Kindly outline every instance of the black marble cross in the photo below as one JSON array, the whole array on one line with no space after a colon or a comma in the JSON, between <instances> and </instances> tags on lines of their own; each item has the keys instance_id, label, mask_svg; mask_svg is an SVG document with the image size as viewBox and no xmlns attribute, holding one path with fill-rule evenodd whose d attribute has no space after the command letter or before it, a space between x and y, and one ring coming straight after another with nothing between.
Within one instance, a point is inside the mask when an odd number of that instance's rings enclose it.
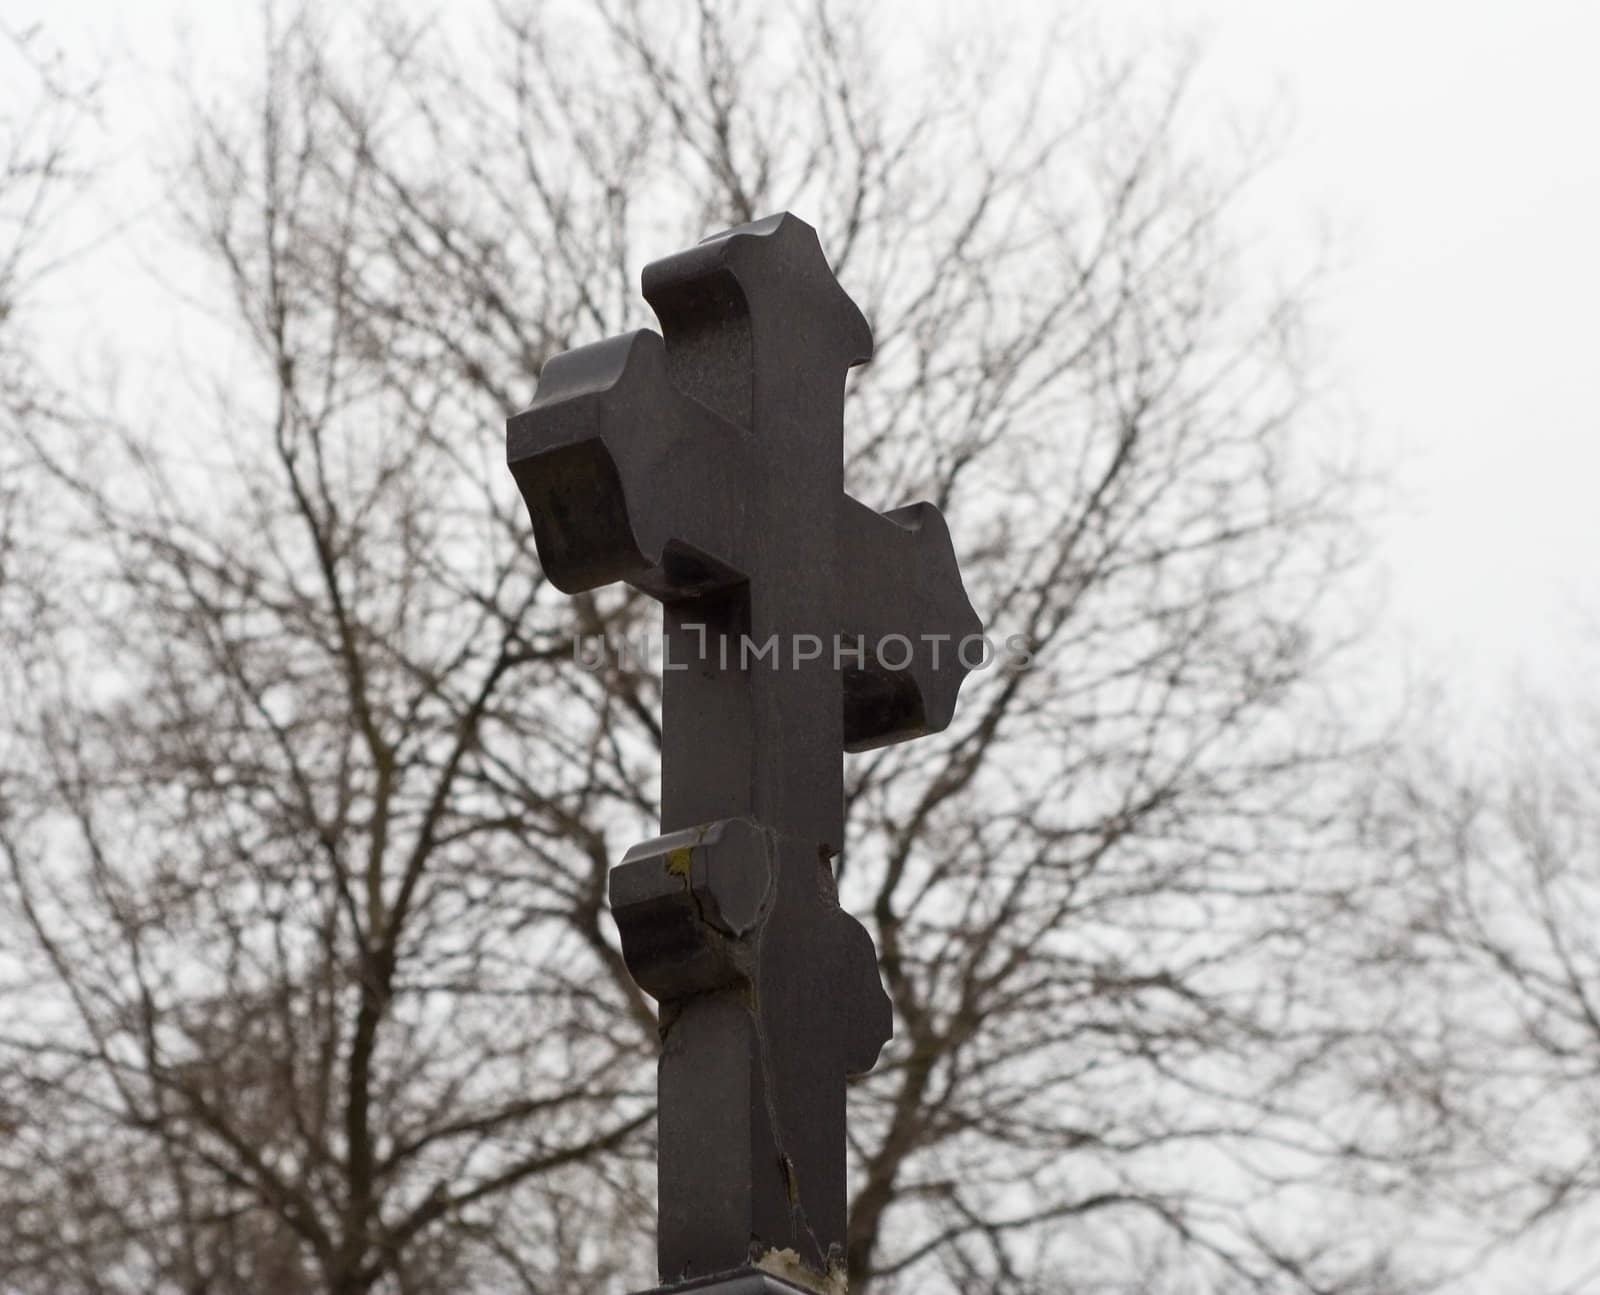
<instances>
[{"instance_id":1,"label":"black marble cross","mask_svg":"<svg viewBox=\"0 0 1600 1295\"><path fill-rule=\"evenodd\" d=\"M832 862L844 843L842 755L945 728L980 635L940 511L925 502L880 515L843 492L842 419L846 370L872 355L867 322L836 281L810 226L787 213L730 230L645 268L642 289L662 325L559 354L544 366L533 405L508 423L508 461L531 514L538 551L550 581L569 594L624 580L660 600L665 614L661 837L631 849L611 874L610 897L630 973L661 1004L659 1258L664 1283L744 1270L751 1290L775 1272L820 1291L842 1290L846 1217L845 1078L869 1070L893 1030L869 935L837 903Z\"/></svg>"}]
</instances>

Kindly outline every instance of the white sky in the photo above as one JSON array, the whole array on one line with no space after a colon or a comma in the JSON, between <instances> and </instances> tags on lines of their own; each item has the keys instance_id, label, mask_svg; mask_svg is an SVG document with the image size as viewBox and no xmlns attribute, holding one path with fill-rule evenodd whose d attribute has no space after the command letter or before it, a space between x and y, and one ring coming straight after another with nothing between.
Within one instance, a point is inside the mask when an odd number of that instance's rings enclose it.
<instances>
[{"instance_id":1,"label":"white sky","mask_svg":"<svg viewBox=\"0 0 1600 1295\"><path fill-rule=\"evenodd\" d=\"M1337 369L1378 454L1403 457L1401 515L1384 532L1391 626L1429 667L1447 669L1473 692L1496 692L1511 672L1537 684L1583 686L1577 653L1600 650L1600 327L1600 3L1586 0L1205 0L1182 5L1136 0L1144 8L1190 16L1202 10L1212 30L1210 73L1246 101L1279 85L1294 103L1297 127L1285 163L1267 180L1263 214L1286 228L1321 210L1339 230L1343 269L1329 286L1326 314Z\"/></svg>"},{"instance_id":2,"label":"white sky","mask_svg":"<svg viewBox=\"0 0 1600 1295\"><path fill-rule=\"evenodd\" d=\"M1425 675L1447 670L1466 698L1494 696L1512 672L1555 686L1576 684L1585 623L1600 644L1600 588L1591 572L1600 548L1600 147L1600 0L1103 0L1084 6L1109 22L1155 33L1199 26L1209 33L1203 87L1246 112L1288 103L1295 123L1285 158L1259 189L1250 210L1264 263L1277 262L1331 225L1342 268L1325 287L1324 322L1339 389L1366 431L1373 459L1402 464L1396 516L1381 532L1389 592L1384 650L1405 655ZM39 19L74 47L135 53L147 72L167 82L180 17L192 27L197 45L237 52L260 27L255 2L203 5L187 0L4 0L8 22Z\"/></svg>"}]
</instances>

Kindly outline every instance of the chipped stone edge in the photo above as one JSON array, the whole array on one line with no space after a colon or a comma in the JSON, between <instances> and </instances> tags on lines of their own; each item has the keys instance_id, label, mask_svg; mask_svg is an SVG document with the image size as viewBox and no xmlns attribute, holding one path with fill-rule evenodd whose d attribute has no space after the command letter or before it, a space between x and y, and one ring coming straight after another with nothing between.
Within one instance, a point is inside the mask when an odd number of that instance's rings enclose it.
<instances>
[{"instance_id":1,"label":"chipped stone edge","mask_svg":"<svg viewBox=\"0 0 1600 1295\"><path fill-rule=\"evenodd\" d=\"M830 1264L827 1274L819 1274L804 1264L796 1251L791 1248L770 1248L753 1260L756 1267L791 1284L820 1295L848 1295L845 1274L837 1265Z\"/></svg>"}]
</instances>

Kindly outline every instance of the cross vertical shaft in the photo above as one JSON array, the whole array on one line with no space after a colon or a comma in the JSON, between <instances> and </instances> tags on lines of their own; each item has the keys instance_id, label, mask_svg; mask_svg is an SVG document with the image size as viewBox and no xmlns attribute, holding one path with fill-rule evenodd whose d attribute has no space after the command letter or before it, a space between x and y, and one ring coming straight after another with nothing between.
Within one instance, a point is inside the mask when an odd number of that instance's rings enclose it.
<instances>
[{"instance_id":1,"label":"cross vertical shaft","mask_svg":"<svg viewBox=\"0 0 1600 1295\"><path fill-rule=\"evenodd\" d=\"M805 1060L827 1044L813 1035L829 1026L807 999L825 990L833 969L810 972L806 960L822 951L791 946L803 920L787 920L808 896L832 896L832 859L843 846L842 696L831 654L830 592L837 577L835 535L815 522L834 513L843 486L841 463L835 472L775 473L764 482L768 496L753 502L766 522L757 539L756 569L791 571L789 579L739 587L719 597L667 604L663 610L668 660L688 667L664 673L662 827L665 834L720 820L746 818L775 832L776 898L757 979L680 1001L665 1031L660 1071L660 1265L662 1276L762 1259L751 1242L768 1239L824 1272L845 1229L844 1087ZM810 427L786 425L785 408L836 422L842 417L843 372L830 390L757 394L756 425L779 444L813 432ZM770 644L778 660L747 663L751 648ZM723 1128L716 1155L707 1157L705 1129ZM795 661L811 648L805 634L828 646L815 659ZM748 1010L752 989L765 1010Z\"/></svg>"}]
</instances>

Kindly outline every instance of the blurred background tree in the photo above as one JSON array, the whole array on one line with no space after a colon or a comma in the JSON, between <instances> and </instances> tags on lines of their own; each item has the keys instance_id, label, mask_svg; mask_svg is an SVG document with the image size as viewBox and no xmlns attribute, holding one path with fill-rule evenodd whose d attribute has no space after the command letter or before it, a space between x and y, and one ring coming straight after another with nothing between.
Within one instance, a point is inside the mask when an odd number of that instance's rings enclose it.
<instances>
[{"instance_id":1,"label":"blurred background tree","mask_svg":"<svg viewBox=\"0 0 1600 1295\"><path fill-rule=\"evenodd\" d=\"M1033 668L999 664L970 681L956 725L940 739L851 758L842 899L874 932L897 1037L852 1095L852 1291L1400 1291L1428 1266L1394 1248L1407 1217L1364 1207L1413 1183L1427 1145L1404 1085L1409 1024L1358 993L1364 912L1390 895L1346 801L1370 748L1327 689L1349 622L1331 606L1361 555L1359 480L1320 431L1302 322L1308 284L1269 295L1241 259L1231 213L1266 152L1246 140L1227 158L1186 132L1190 62L1180 49L1119 57L1086 26L1054 30L1021 57L879 28L857 9L606 0L433 17L268 13L254 81L194 84L172 213L221 292L217 362L191 424L105 409L58 435L16 437L54 501L40 517L57 617L23 624L0 804L7 1027L0 1036L0 1284L13 1291L393 1293L624 1290L651 1285L654 1008L625 975L604 900L607 867L654 826L659 690L649 669L575 664L574 636L636 634L655 623L649 603L615 592L568 601L545 586L503 455L503 427L552 353L649 321L636 288L641 264L722 227L786 207L808 219L876 331L877 360L852 378L846 428L850 488L878 508L927 497L949 513L972 597L995 637L1025 636Z\"/></svg>"},{"instance_id":2,"label":"blurred background tree","mask_svg":"<svg viewBox=\"0 0 1600 1295\"><path fill-rule=\"evenodd\" d=\"M36 550L26 534L24 488L30 465L23 443L63 417L66 403L49 386L35 352L38 322L35 309L41 284L69 258L47 236L51 223L81 194L86 176L81 141L95 108L94 86L74 70L40 31L0 25L0 73L11 92L0 104L0 614L0 651L8 655L26 650L28 626L41 612L28 602L39 582L24 577L35 569Z\"/></svg>"},{"instance_id":3,"label":"blurred background tree","mask_svg":"<svg viewBox=\"0 0 1600 1295\"><path fill-rule=\"evenodd\" d=\"M1428 723L1377 780L1369 820L1371 853L1392 862L1395 902L1366 922L1373 968L1413 988L1408 1008L1411 1069L1444 1137L1427 1167L1431 1191L1482 1222L1480 1253L1511 1249L1522 1267L1549 1267L1548 1289L1582 1292L1600 1276L1592 1229L1600 1201L1600 841L1600 713L1588 698L1560 697L1523 688L1502 715L1465 740Z\"/></svg>"}]
</instances>

